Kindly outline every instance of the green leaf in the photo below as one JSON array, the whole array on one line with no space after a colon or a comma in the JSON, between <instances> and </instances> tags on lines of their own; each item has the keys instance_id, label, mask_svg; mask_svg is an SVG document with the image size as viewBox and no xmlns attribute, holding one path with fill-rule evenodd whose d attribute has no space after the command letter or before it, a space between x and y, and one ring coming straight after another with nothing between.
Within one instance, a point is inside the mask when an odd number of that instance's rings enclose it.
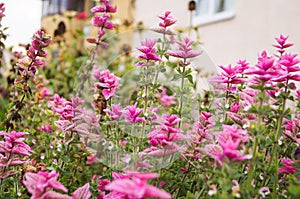
<instances>
[{"instance_id":1,"label":"green leaf","mask_svg":"<svg viewBox=\"0 0 300 199\"><path fill-rule=\"evenodd\" d=\"M193 79L192 75L188 75L187 78L192 85L193 83Z\"/></svg>"}]
</instances>

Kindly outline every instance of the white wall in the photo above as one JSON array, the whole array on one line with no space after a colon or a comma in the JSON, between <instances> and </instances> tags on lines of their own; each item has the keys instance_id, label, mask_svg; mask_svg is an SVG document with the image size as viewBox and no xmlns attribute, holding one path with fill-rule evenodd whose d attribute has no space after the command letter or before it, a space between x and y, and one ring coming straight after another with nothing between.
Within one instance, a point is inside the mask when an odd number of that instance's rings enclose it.
<instances>
[{"instance_id":1,"label":"white wall","mask_svg":"<svg viewBox=\"0 0 300 199\"><path fill-rule=\"evenodd\" d=\"M35 32L40 28L41 18L41 11L42 1L38 0L1 0L5 5L6 10L5 11L5 15L6 15L3 19L2 25L5 27L9 27L10 28L4 32L8 34L8 38L6 42L6 46L17 45L20 43L25 44L30 43L32 37Z\"/></svg>"},{"instance_id":2,"label":"white wall","mask_svg":"<svg viewBox=\"0 0 300 199\"><path fill-rule=\"evenodd\" d=\"M252 64L256 63L257 54L265 49L270 53L275 53L275 49L271 45L275 43L274 38L282 34L290 36L289 41L291 42L295 42L295 46L291 48L292 52L300 52L300 25L300 14L299 10L300 6L300 0L236 0L235 11L236 13L234 18L230 20L204 26L199 29L204 46L211 57L217 64L227 64L234 63L239 59L248 59Z\"/></svg>"},{"instance_id":3,"label":"white wall","mask_svg":"<svg viewBox=\"0 0 300 199\"><path fill-rule=\"evenodd\" d=\"M199 31L203 45L209 56L215 63L224 65L233 64L239 59L247 59L251 64L255 64L258 53L265 49L271 53L275 52L271 45L274 43L274 38L282 34L290 36L290 42L295 42L295 46L291 48L294 52L300 52L300 10L300 0L235 0L235 14L234 18L199 27ZM147 27L156 27L159 21L157 16L167 10L171 10L177 21L176 26L182 28L187 28L189 25L189 13L187 9L188 0L136 0L136 6L137 8L135 17L136 23L142 20Z\"/></svg>"}]
</instances>

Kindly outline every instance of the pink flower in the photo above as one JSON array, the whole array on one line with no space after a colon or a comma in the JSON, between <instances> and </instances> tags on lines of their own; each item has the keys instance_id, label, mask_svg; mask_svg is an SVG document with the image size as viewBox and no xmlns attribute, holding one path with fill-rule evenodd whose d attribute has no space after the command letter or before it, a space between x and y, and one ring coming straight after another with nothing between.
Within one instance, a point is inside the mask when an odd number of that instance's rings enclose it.
<instances>
[{"instance_id":1,"label":"pink flower","mask_svg":"<svg viewBox=\"0 0 300 199\"><path fill-rule=\"evenodd\" d=\"M100 15L95 16L92 21L93 26L100 28L110 29L108 30L110 30L114 28L114 24L112 22L108 21L107 21L110 17L110 15L106 14L102 15L104 16L98 16Z\"/></svg>"},{"instance_id":2,"label":"pink flower","mask_svg":"<svg viewBox=\"0 0 300 199\"><path fill-rule=\"evenodd\" d=\"M90 11L93 13L103 12L107 13L111 12L109 13L115 13L117 11L117 7L115 6L110 5L109 3L110 2L106 0L102 0L101 2L105 5L98 5L92 8Z\"/></svg>"},{"instance_id":3,"label":"pink flower","mask_svg":"<svg viewBox=\"0 0 300 199\"><path fill-rule=\"evenodd\" d=\"M6 141L0 141L0 152L4 153L8 153L18 155L22 155L29 156L31 151L31 147L24 143L25 138L22 138L22 136L29 134L26 132L19 132L13 131L10 133L4 132L0 132L0 136L4 136L5 140Z\"/></svg>"},{"instance_id":4,"label":"pink flower","mask_svg":"<svg viewBox=\"0 0 300 199\"><path fill-rule=\"evenodd\" d=\"M96 70L93 74L96 79L100 81L94 84L95 89L98 90L98 89L101 90L102 95L104 96L105 100L107 100L114 95L119 84L119 79L121 79L117 77L108 70L106 70L102 72L100 70Z\"/></svg>"},{"instance_id":5,"label":"pink flower","mask_svg":"<svg viewBox=\"0 0 300 199\"><path fill-rule=\"evenodd\" d=\"M87 155L87 159L86 163L87 165L91 165L96 162L100 160L94 155L89 155L88 157Z\"/></svg>"},{"instance_id":6,"label":"pink flower","mask_svg":"<svg viewBox=\"0 0 300 199\"><path fill-rule=\"evenodd\" d=\"M193 51L192 47L193 41L190 41L189 38L184 38L184 40L182 42L180 41L175 42L179 45L179 49L175 51L168 50L166 53L167 54L174 57L186 59L188 58L192 58L197 56L201 54L202 52L197 51Z\"/></svg>"},{"instance_id":7,"label":"pink flower","mask_svg":"<svg viewBox=\"0 0 300 199\"><path fill-rule=\"evenodd\" d=\"M125 122L132 123L137 123L144 122L147 120L143 117L138 117L142 112L143 110L139 108L137 108L137 101L134 105L130 106L129 105L125 111Z\"/></svg>"},{"instance_id":8,"label":"pink flower","mask_svg":"<svg viewBox=\"0 0 300 199\"><path fill-rule=\"evenodd\" d=\"M233 67L230 65L226 66L228 67L222 66L218 66L224 71L216 77L212 79L212 81L221 83L230 84L238 84L245 81L241 78L237 76L240 74L240 67L238 66Z\"/></svg>"},{"instance_id":9,"label":"pink flower","mask_svg":"<svg viewBox=\"0 0 300 199\"><path fill-rule=\"evenodd\" d=\"M296 170L297 169L293 166L294 162L293 160L286 158L282 158L280 159L283 164L282 166L284 167L280 168L279 167L278 174L294 174Z\"/></svg>"},{"instance_id":10,"label":"pink flower","mask_svg":"<svg viewBox=\"0 0 300 199\"><path fill-rule=\"evenodd\" d=\"M28 192L32 194L31 199L42 198L58 198L58 196L62 197L63 196L69 198L68 195L59 194L59 193L52 191L52 189L61 191L66 192L68 191L61 183L57 181L59 174L54 171L50 172L39 171L38 173L33 173L29 172L25 173L25 180L23 180L23 184L24 184L28 191Z\"/></svg>"},{"instance_id":11,"label":"pink flower","mask_svg":"<svg viewBox=\"0 0 300 199\"><path fill-rule=\"evenodd\" d=\"M87 18L87 14L85 12L81 12L77 14L76 17L78 20L85 20Z\"/></svg>"},{"instance_id":12,"label":"pink flower","mask_svg":"<svg viewBox=\"0 0 300 199\"><path fill-rule=\"evenodd\" d=\"M158 16L160 17L159 18L163 20L163 22L160 22L159 25L160 27L165 28L174 24L177 21L173 18L174 17L170 15L171 13L171 11L167 11L163 14Z\"/></svg>"},{"instance_id":13,"label":"pink flower","mask_svg":"<svg viewBox=\"0 0 300 199\"><path fill-rule=\"evenodd\" d=\"M162 92L157 94L156 93L156 97L161 101L162 106L168 107L169 106L176 104L175 100L174 102L175 97L173 96L169 96L167 93L167 89L164 87L161 88Z\"/></svg>"},{"instance_id":14,"label":"pink flower","mask_svg":"<svg viewBox=\"0 0 300 199\"><path fill-rule=\"evenodd\" d=\"M274 64L274 57L269 57L265 51L263 51L258 59L258 63L257 63L255 68L249 68L249 70L245 72L247 73L245 74L250 74L255 75L252 80L255 84L265 83L271 80L272 79L277 77L278 73L278 72L275 71Z\"/></svg>"},{"instance_id":15,"label":"pink flower","mask_svg":"<svg viewBox=\"0 0 300 199\"><path fill-rule=\"evenodd\" d=\"M147 184L147 180L152 179L157 177L157 174L151 173L128 173L128 175L124 177L118 178L114 178L114 181L113 181L105 187L106 190L110 190L112 192L107 195L103 198L113 198L109 195L120 194L124 197L121 198L133 198L137 199L150 198L159 198L166 199L171 198L170 194L152 185Z\"/></svg>"},{"instance_id":16,"label":"pink flower","mask_svg":"<svg viewBox=\"0 0 300 199\"><path fill-rule=\"evenodd\" d=\"M298 74L293 74L291 73L300 71L300 67L299 66L295 66L299 63L300 63L300 59L297 59L297 54L292 54L286 53L280 57L279 63L277 67L278 75L278 77L274 79L274 81L279 82L286 82L287 80L291 80L300 81L300 75Z\"/></svg>"},{"instance_id":17,"label":"pink flower","mask_svg":"<svg viewBox=\"0 0 300 199\"><path fill-rule=\"evenodd\" d=\"M54 131L51 129L51 125L49 124L45 124L47 125L43 125L41 128L42 131L50 133Z\"/></svg>"},{"instance_id":18,"label":"pink flower","mask_svg":"<svg viewBox=\"0 0 300 199\"><path fill-rule=\"evenodd\" d=\"M233 140L234 142L239 141L244 142L248 142L249 136L247 130L238 129L237 125L235 124L231 125L223 125L223 131L218 133L217 132L218 137L218 141L221 142L227 142L227 140Z\"/></svg>"},{"instance_id":19,"label":"pink flower","mask_svg":"<svg viewBox=\"0 0 300 199\"><path fill-rule=\"evenodd\" d=\"M72 193L72 199L89 199L91 197L91 193L89 189L90 187L90 185L91 184L87 183L85 185L79 188Z\"/></svg>"},{"instance_id":20,"label":"pink flower","mask_svg":"<svg viewBox=\"0 0 300 199\"><path fill-rule=\"evenodd\" d=\"M217 145L209 144L205 146L205 149L208 154L209 155L213 158L221 165L222 165L222 162L242 161L247 159L251 159L252 156L250 155L245 155L241 153L238 149L240 142L240 140L234 141L230 139L225 142L220 142L220 145Z\"/></svg>"},{"instance_id":21,"label":"pink flower","mask_svg":"<svg viewBox=\"0 0 300 199\"><path fill-rule=\"evenodd\" d=\"M293 46L293 44L291 43L286 43L286 42L288 38L288 36L284 37L286 36L280 35L279 38L275 38L275 39L277 43L278 44L272 45L277 48L279 53L283 54L285 52L285 48L287 48Z\"/></svg>"},{"instance_id":22,"label":"pink flower","mask_svg":"<svg viewBox=\"0 0 300 199\"><path fill-rule=\"evenodd\" d=\"M150 40L152 39L145 39L145 41L142 41L141 44L142 46L137 48L139 51L143 53L144 54L139 55L138 58L144 60L145 60L145 62L141 61L142 62L137 63L137 66L146 66L151 61L161 61L161 58L157 55L155 54L156 50L156 48L154 47L157 41L155 40L157 39Z\"/></svg>"},{"instance_id":23,"label":"pink flower","mask_svg":"<svg viewBox=\"0 0 300 199\"><path fill-rule=\"evenodd\" d=\"M2 18L6 15L4 15L5 10L4 3L0 3L0 18Z\"/></svg>"},{"instance_id":24,"label":"pink flower","mask_svg":"<svg viewBox=\"0 0 300 199\"><path fill-rule=\"evenodd\" d=\"M123 110L122 112L121 105L119 104L112 104L111 106L111 110L107 109L104 109L104 112L108 114L109 116L110 114L110 120L117 120L121 118L123 114Z\"/></svg>"},{"instance_id":25,"label":"pink flower","mask_svg":"<svg viewBox=\"0 0 300 199\"><path fill-rule=\"evenodd\" d=\"M236 102L231 106L230 111L230 112L237 113L239 111L240 107L239 103L237 102Z\"/></svg>"}]
</instances>

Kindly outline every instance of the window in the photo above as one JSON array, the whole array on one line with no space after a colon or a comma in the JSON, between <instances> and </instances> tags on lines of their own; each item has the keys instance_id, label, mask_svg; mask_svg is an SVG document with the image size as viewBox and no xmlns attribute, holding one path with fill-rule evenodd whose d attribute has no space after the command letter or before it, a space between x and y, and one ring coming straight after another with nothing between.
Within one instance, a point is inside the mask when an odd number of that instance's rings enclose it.
<instances>
[{"instance_id":1,"label":"window","mask_svg":"<svg viewBox=\"0 0 300 199\"><path fill-rule=\"evenodd\" d=\"M233 6L234 4L234 0L196 0L196 9L193 14L193 25L201 25L230 18L234 16Z\"/></svg>"},{"instance_id":2,"label":"window","mask_svg":"<svg viewBox=\"0 0 300 199\"><path fill-rule=\"evenodd\" d=\"M80 12L84 11L85 1L83 0L43 0L43 5L42 16L45 16L55 14L60 14L65 10L73 10L79 12Z\"/></svg>"}]
</instances>

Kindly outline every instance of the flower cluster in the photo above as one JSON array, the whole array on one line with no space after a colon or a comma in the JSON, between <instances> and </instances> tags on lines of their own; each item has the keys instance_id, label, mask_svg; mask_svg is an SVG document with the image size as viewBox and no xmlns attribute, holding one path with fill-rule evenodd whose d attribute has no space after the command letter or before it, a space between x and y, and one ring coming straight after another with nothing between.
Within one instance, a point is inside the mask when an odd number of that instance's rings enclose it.
<instances>
[{"instance_id":1,"label":"flower cluster","mask_svg":"<svg viewBox=\"0 0 300 199\"><path fill-rule=\"evenodd\" d=\"M104 98L106 100L107 100L113 96L116 92L117 88L119 85L119 79L121 79L117 77L108 70L103 71L97 70L95 70L93 74L93 75L97 81L100 81L94 84L95 90L100 92Z\"/></svg>"},{"instance_id":2,"label":"flower cluster","mask_svg":"<svg viewBox=\"0 0 300 199\"><path fill-rule=\"evenodd\" d=\"M144 54L139 55L138 58L144 60L137 63L136 66L149 66L149 65L151 61L155 62L157 61L161 61L161 59L156 53L155 55L156 50L155 46L157 41L156 39L150 40L152 39L145 39L145 41L142 41L141 44L142 46L138 48L137 49Z\"/></svg>"},{"instance_id":3,"label":"flower cluster","mask_svg":"<svg viewBox=\"0 0 300 199\"><path fill-rule=\"evenodd\" d=\"M65 137L67 132L76 132L83 136L88 136L92 134L91 132L93 128L98 128L99 126L99 122L100 118L90 111L88 111L84 109L79 107L82 103L82 100L78 98L72 98L72 101L69 101L64 98L57 95L55 95L53 100L54 101L50 102L50 105L54 111L60 115L59 121L55 121L55 123L56 127L64 133Z\"/></svg>"},{"instance_id":4,"label":"flower cluster","mask_svg":"<svg viewBox=\"0 0 300 199\"><path fill-rule=\"evenodd\" d=\"M171 31L168 27L176 23L176 19L171 15L171 11L166 11L166 12L158 16L162 21L159 23L159 27L157 28L153 28L152 30L159 33L170 35L174 35L173 31Z\"/></svg>"},{"instance_id":5,"label":"flower cluster","mask_svg":"<svg viewBox=\"0 0 300 199\"><path fill-rule=\"evenodd\" d=\"M4 16L5 9L4 5L5 7L4 3L0 3L0 22L1 20L5 15Z\"/></svg>"},{"instance_id":6,"label":"flower cluster","mask_svg":"<svg viewBox=\"0 0 300 199\"><path fill-rule=\"evenodd\" d=\"M161 92L156 94L155 96L160 100L162 106L168 107L177 103L174 101L175 97L176 96L168 95L167 92L167 88L163 87L161 89Z\"/></svg>"},{"instance_id":7,"label":"flower cluster","mask_svg":"<svg viewBox=\"0 0 300 199\"><path fill-rule=\"evenodd\" d=\"M159 177L158 176L158 175L154 173L145 173L131 172L127 172L127 174L126 175L115 173L113 173L113 176L114 180L105 186L105 189L111 191L111 192L103 197L103 199L118 198L133 198L137 199L152 198L156 198L167 199L172 198L170 194L162 190L161 190L154 186L147 183L148 180Z\"/></svg>"},{"instance_id":8,"label":"flower cluster","mask_svg":"<svg viewBox=\"0 0 300 199\"><path fill-rule=\"evenodd\" d=\"M195 51L192 49L192 45L194 42L189 39L187 37L182 40L184 41L179 41L175 42L179 45L179 48L175 51L169 50L165 53L167 54L174 57L181 58L185 60L188 58L192 58L197 56L201 54L203 52L199 51Z\"/></svg>"},{"instance_id":9,"label":"flower cluster","mask_svg":"<svg viewBox=\"0 0 300 199\"><path fill-rule=\"evenodd\" d=\"M92 39L88 39L89 42L94 43L100 43L101 40L106 32L106 30L110 30L114 28L114 24L110 21L109 20L111 17L110 13L115 13L117 9L114 6L110 5L109 1L107 0L101 0L101 3L104 5L98 5L92 8L91 11L93 13L102 13L102 15L97 15L92 19L92 23L94 27L98 28L98 33L97 40Z\"/></svg>"},{"instance_id":10,"label":"flower cluster","mask_svg":"<svg viewBox=\"0 0 300 199\"><path fill-rule=\"evenodd\" d=\"M31 195L31 199L42 198L56 198L75 199L80 198L84 199L88 199L92 196L91 195L89 188L90 187L89 183L87 183L83 186L74 191L71 196L54 191L55 190L61 191L64 192L68 192L68 190L62 183L57 180L59 176L60 175L54 170L50 172L46 171L39 171L38 173L34 173L30 172L25 173L25 180L22 181L23 185L24 184L28 191Z\"/></svg>"},{"instance_id":11,"label":"flower cluster","mask_svg":"<svg viewBox=\"0 0 300 199\"><path fill-rule=\"evenodd\" d=\"M25 143L24 142L25 138L21 136L27 135L29 133L23 132L19 132L13 131L10 133L4 132L0 132L0 136L3 136L5 139L5 141L0 141L0 179L2 178L6 178L11 175L18 173L18 171L16 170L8 170L7 171L8 167L22 164L28 161L28 157L32 151L30 147Z\"/></svg>"},{"instance_id":12,"label":"flower cluster","mask_svg":"<svg viewBox=\"0 0 300 199\"><path fill-rule=\"evenodd\" d=\"M241 161L244 160L249 159L253 156L249 155L245 155L241 152L238 149L240 145L241 142L245 143L248 142L249 137L246 130L242 130L238 129L236 125L228 126L230 125L223 125L223 131L216 133L216 136L219 144L209 144L205 146L205 148L208 154L209 155L215 159L221 166L223 162L237 161Z\"/></svg>"}]
</instances>

